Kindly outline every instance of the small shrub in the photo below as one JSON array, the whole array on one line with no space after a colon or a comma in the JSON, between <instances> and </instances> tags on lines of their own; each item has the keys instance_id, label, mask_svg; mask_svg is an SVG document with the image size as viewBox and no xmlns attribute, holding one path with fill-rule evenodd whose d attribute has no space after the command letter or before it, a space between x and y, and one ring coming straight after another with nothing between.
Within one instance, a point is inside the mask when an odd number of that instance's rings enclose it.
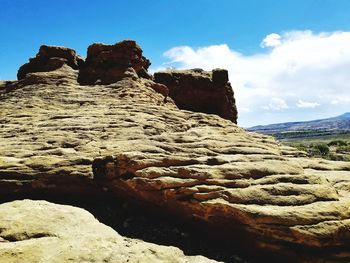
<instances>
[{"instance_id":1,"label":"small shrub","mask_svg":"<svg viewBox=\"0 0 350 263\"><path fill-rule=\"evenodd\" d=\"M328 146L346 146L348 143L346 141L340 140L334 140L330 142L329 141Z\"/></svg>"},{"instance_id":2,"label":"small shrub","mask_svg":"<svg viewBox=\"0 0 350 263\"><path fill-rule=\"evenodd\" d=\"M308 149L307 145L305 145L301 143L299 144L292 144L291 146L301 151L303 151L307 152L308 150Z\"/></svg>"},{"instance_id":3,"label":"small shrub","mask_svg":"<svg viewBox=\"0 0 350 263\"><path fill-rule=\"evenodd\" d=\"M319 143L321 144L316 144L316 147L319 151L322 156L324 156L328 155L330 150L329 149L328 145L324 143Z\"/></svg>"},{"instance_id":4,"label":"small shrub","mask_svg":"<svg viewBox=\"0 0 350 263\"><path fill-rule=\"evenodd\" d=\"M323 157L328 155L330 150L329 149L328 145L324 143L318 143L314 144L310 144L308 151L308 153L312 156L321 156Z\"/></svg>"},{"instance_id":5,"label":"small shrub","mask_svg":"<svg viewBox=\"0 0 350 263\"><path fill-rule=\"evenodd\" d=\"M339 153L350 153L350 145L345 145L347 146L341 146L336 149L336 152Z\"/></svg>"},{"instance_id":6,"label":"small shrub","mask_svg":"<svg viewBox=\"0 0 350 263\"><path fill-rule=\"evenodd\" d=\"M338 154L330 154L329 157L330 160L337 161L348 161L349 159L347 156Z\"/></svg>"}]
</instances>

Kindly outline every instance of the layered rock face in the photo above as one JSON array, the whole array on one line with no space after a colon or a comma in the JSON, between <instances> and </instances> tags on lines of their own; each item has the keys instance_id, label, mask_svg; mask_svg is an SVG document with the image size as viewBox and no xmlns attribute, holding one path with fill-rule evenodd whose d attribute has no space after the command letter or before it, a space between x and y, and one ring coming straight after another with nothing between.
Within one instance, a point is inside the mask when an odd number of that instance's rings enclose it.
<instances>
[{"instance_id":1,"label":"layered rock face","mask_svg":"<svg viewBox=\"0 0 350 263\"><path fill-rule=\"evenodd\" d=\"M270 252L273 256L282 255L292 262L318 262L344 260L350 259L350 163L307 158L293 148L283 147L271 137L250 132L236 126L233 122L212 114L180 110L171 99L165 100L164 95L155 90L156 83L151 80L127 75L120 81L106 85L81 86L77 81L79 72L66 65L54 71L31 73L25 79L11 83L11 89L1 87L9 84L0 84L0 176L0 193L55 193L59 194L74 193L96 194L105 191L147 204L162 212L172 213L176 217L202 221L207 227L214 228L219 237L233 240L233 246L242 245L251 254L259 249Z\"/></svg>"},{"instance_id":2,"label":"layered rock face","mask_svg":"<svg viewBox=\"0 0 350 263\"><path fill-rule=\"evenodd\" d=\"M87 57L83 66L80 70L78 80L81 85L108 84L118 81L127 76L138 76L146 78L150 78L147 72L147 70L150 65L149 60L142 56L142 51L135 41L129 40L125 40L114 45L94 44L88 47Z\"/></svg>"},{"instance_id":3,"label":"layered rock face","mask_svg":"<svg viewBox=\"0 0 350 263\"><path fill-rule=\"evenodd\" d=\"M195 69L191 70L169 70L162 72L156 72L154 75L155 82L163 84L167 86L169 90L169 95L180 109L215 114L225 119L231 120L232 122L237 123L237 111L232 88L228 80L228 74L227 70L220 69L216 69L211 72L207 72L200 69Z\"/></svg>"},{"instance_id":4,"label":"layered rock face","mask_svg":"<svg viewBox=\"0 0 350 263\"><path fill-rule=\"evenodd\" d=\"M24 200L1 204L0 208L0 263L25 262L29 263L44 262L104 262L108 263L123 262L137 263L138 262L161 263L165 262L194 263L217 262L201 256L185 256L182 251L174 247L161 246L134 239L124 238L112 229L100 223L89 213L82 209L69 206L53 204L45 201L38 201Z\"/></svg>"},{"instance_id":5,"label":"layered rock face","mask_svg":"<svg viewBox=\"0 0 350 263\"><path fill-rule=\"evenodd\" d=\"M69 48L53 46L42 45L37 53L36 57L30 59L29 62L21 66L18 72L17 76L19 80L25 78L28 73L53 71L61 67L65 64L74 69L78 69L83 63L83 59L79 56L77 56L75 51Z\"/></svg>"}]
</instances>

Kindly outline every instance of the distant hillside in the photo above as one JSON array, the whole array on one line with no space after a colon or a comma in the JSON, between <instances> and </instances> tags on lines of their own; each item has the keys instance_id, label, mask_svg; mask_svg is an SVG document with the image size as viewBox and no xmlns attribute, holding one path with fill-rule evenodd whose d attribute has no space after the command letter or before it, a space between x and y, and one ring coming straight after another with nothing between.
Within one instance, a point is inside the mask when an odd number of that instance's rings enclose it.
<instances>
[{"instance_id":1,"label":"distant hillside","mask_svg":"<svg viewBox=\"0 0 350 263\"><path fill-rule=\"evenodd\" d=\"M292 138L307 137L324 136L322 135L337 134L350 133L350 111L339 116L325 119L320 119L311 121L299 122L293 122L281 123L266 125L261 125L248 128L248 130L265 134L269 134L274 136L279 139Z\"/></svg>"}]
</instances>

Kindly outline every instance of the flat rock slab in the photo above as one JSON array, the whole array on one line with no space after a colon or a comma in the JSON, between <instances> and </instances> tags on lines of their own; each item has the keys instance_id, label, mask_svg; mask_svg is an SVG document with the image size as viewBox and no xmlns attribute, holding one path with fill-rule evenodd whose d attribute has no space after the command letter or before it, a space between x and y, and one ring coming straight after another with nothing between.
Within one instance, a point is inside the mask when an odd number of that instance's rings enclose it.
<instances>
[{"instance_id":1,"label":"flat rock slab","mask_svg":"<svg viewBox=\"0 0 350 263\"><path fill-rule=\"evenodd\" d=\"M26 262L30 263L45 262L59 263L68 262L108 262L112 263L119 262L165 262L192 263L217 262L201 256L185 256L179 248L161 246L139 240L122 237L111 228L98 222L90 213L80 208L64 205L59 205L43 201L23 200L0 204L0 263Z\"/></svg>"},{"instance_id":2,"label":"flat rock slab","mask_svg":"<svg viewBox=\"0 0 350 263\"><path fill-rule=\"evenodd\" d=\"M334 259L350 259L350 162L334 162L301 157L303 153L282 146L271 137L248 132L229 121L214 115L179 110L171 100L164 100L164 96L153 89L154 82L147 79L129 78L107 85L80 86L77 81L78 72L64 64L60 69L49 72L29 73L23 80L0 86L0 193L12 193L44 191L64 194L68 192L89 192L96 188L124 195L129 198L161 208L179 217L200 220L213 227L221 227L219 234L228 236L239 243L244 240L245 247L253 251L257 248L287 255L292 261Z\"/></svg>"}]
</instances>

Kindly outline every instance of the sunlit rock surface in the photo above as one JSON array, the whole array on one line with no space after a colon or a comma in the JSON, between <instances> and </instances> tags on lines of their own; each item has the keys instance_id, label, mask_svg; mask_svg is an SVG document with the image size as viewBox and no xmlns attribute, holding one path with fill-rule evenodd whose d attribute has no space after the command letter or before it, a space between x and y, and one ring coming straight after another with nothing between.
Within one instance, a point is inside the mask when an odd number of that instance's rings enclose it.
<instances>
[{"instance_id":1,"label":"sunlit rock surface","mask_svg":"<svg viewBox=\"0 0 350 263\"><path fill-rule=\"evenodd\" d=\"M155 89L153 80L129 75L112 84L81 86L77 81L79 72L65 64L55 71L30 73L18 82L0 83L0 194L54 192L59 194L108 191L158 208L157 212L170 212L176 217L202 221L215 228L221 236L243 244L245 248L254 252L258 249L287 257L291 261L310 261L315 262L330 259L350 259L350 163L306 158L303 153L288 147L283 147L271 137L249 132L216 115L180 110L171 99Z\"/></svg>"}]
</instances>

